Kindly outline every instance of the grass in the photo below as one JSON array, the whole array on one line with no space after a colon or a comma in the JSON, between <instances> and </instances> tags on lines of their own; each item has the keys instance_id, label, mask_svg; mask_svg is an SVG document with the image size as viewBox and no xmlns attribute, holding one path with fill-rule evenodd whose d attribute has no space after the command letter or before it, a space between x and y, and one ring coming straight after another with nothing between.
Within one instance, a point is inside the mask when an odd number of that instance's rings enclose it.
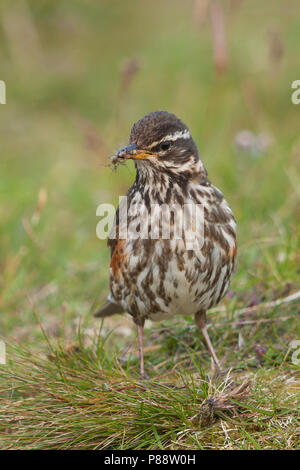
<instances>
[{"instance_id":1,"label":"grass","mask_svg":"<svg viewBox=\"0 0 300 470\"><path fill-rule=\"evenodd\" d=\"M200 362L195 346L195 335L191 326L183 325L178 341L179 327L163 331L159 330L152 334L157 343L157 335L161 337L159 349L155 348L156 354L147 352L147 362L151 364L151 380L144 383L137 374L137 356L121 349L118 355L112 356L100 331L90 346L85 347L81 333L75 346L67 348L63 345L54 347L47 338L49 353L38 355L28 348L13 345L9 346L13 362L4 373L2 385L1 419L0 426L2 447L26 449L179 449L240 449L297 448L299 443L299 428L298 424L299 400L296 366L287 366L285 354L273 348L261 355L241 361L237 356L226 376L222 378L208 378L206 371L209 367L209 361L204 352Z\"/></svg>"},{"instance_id":2,"label":"grass","mask_svg":"<svg viewBox=\"0 0 300 470\"><path fill-rule=\"evenodd\" d=\"M278 0L268 6L257 2L225 2L229 58L228 69L221 77L214 72L210 24L207 17L200 28L195 23L193 2L109 2L44 2L1 3L0 53L1 77L7 85L7 105L0 105L1 132L0 181L0 328L7 352L7 365L0 365L0 448L25 449L294 449L299 448L299 366L293 363L291 341L300 339L298 300L271 307L267 303L299 291L300 239L299 195L300 173L299 106L291 105L291 82L298 78L299 15L296 0L288 9ZM139 379L136 340L131 320L119 315L100 324L90 315L107 295L109 254L105 241L96 239L96 207L103 202L117 202L119 194L125 194L135 175L131 165L113 174L107 166L107 156L126 141L132 122L153 109L169 109L184 119L191 128L213 183L222 189L235 214L238 224L239 263L227 297L209 315L209 333L227 374L224 378L212 378L210 359L204 345L190 318L178 318L158 324L148 323L146 330L146 367L151 380L145 384ZM240 150L234 143L241 129L267 133L271 145L258 154ZM283 54L276 56L269 30L275 31Z\"/></svg>"}]
</instances>

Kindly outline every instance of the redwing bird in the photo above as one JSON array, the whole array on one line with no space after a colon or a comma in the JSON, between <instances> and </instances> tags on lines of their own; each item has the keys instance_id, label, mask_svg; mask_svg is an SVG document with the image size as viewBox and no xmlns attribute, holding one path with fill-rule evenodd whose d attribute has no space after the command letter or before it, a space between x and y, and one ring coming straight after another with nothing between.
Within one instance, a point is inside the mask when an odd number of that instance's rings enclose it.
<instances>
[{"instance_id":1,"label":"redwing bird","mask_svg":"<svg viewBox=\"0 0 300 470\"><path fill-rule=\"evenodd\" d=\"M228 289L234 266L237 249L234 216L222 193L210 182L196 144L187 126L175 115L165 111L156 111L147 115L134 124L131 131L129 145L118 151L113 162L134 159L136 170L136 180L127 193L127 216L121 215L122 201L116 213L114 226L107 243L111 249L110 276L110 293L105 303L94 316L105 317L118 313L129 312L138 328L138 334L141 375L145 377L143 350L143 327L146 319L160 320L178 315L194 315L196 323L203 335L216 367L220 370L220 365L207 332L206 323L206 312L220 301ZM192 204L203 208L203 219L202 242L191 248L187 235L187 229L183 228L181 237L175 236L175 220L182 220L185 207ZM171 228L169 237L162 236L161 220L153 212L153 207L176 207L169 218ZM130 235L141 231L148 228L148 237ZM192 230L198 242L199 234L193 226ZM149 236L154 228L156 232L156 237ZM125 237L123 232L124 227L128 229Z\"/></svg>"}]
</instances>

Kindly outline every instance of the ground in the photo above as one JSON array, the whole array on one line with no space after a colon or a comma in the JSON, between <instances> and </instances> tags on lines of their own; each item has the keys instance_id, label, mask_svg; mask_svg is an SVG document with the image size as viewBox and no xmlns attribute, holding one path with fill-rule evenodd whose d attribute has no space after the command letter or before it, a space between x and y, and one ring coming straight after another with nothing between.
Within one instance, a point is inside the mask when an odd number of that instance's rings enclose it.
<instances>
[{"instance_id":1,"label":"ground","mask_svg":"<svg viewBox=\"0 0 300 470\"><path fill-rule=\"evenodd\" d=\"M0 214L0 336L6 347L6 364L0 365L0 448L20 449L299 449L299 366L294 342L300 340L299 320L300 230L300 153L299 120L300 105L291 104L291 83L299 77L299 6L293 0L288 7L278 0L264 6L257 0L224 2L228 48L228 65L222 74L214 62L210 18L194 1L130 2L29 1L1 3L0 51L1 77L7 87L7 104L1 105ZM166 109L179 115L189 125L213 183L223 191L236 216L238 227L238 262L228 296L208 316L209 332L226 374L221 377L214 376L207 350L190 317L184 317L146 325L146 367L151 381L143 382L138 375L136 333L128 316L117 316L99 323L91 315L107 295L109 254L105 241L96 238L96 208L101 202L116 204L134 179L134 168L129 164L113 173L106 158L127 141L132 122L154 109ZM252 132L248 146L243 151L244 129Z\"/></svg>"}]
</instances>

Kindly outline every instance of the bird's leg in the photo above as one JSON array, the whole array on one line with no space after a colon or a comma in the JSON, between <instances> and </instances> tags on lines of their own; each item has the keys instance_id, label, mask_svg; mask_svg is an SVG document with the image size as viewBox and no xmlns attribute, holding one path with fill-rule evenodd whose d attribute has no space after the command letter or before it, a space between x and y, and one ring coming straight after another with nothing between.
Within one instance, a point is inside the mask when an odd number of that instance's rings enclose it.
<instances>
[{"instance_id":1,"label":"bird's leg","mask_svg":"<svg viewBox=\"0 0 300 470\"><path fill-rule=\"evenodd\" d=\"M143 323L142 325L138 324L137 326L138 332L138 338L139 350L140 368L140 373L143 378L148 379L148 377L146 373L145 374L144 361L143 340Z\"/></svg>"},{"instance_id":2,"label":"bird's leg","mask_svg":"<svg viewBox=\"0 0 300 470\"><path fill-rule=\"evenodd\" d=\"M211 355L218 371L219 372L221 372L221 367L218 359L215 352L209 336L207 331L206 322L206 312L199 312L195 314L195 323L200 330L203 335L208 348Z\"/></svg>"}]
</instances>

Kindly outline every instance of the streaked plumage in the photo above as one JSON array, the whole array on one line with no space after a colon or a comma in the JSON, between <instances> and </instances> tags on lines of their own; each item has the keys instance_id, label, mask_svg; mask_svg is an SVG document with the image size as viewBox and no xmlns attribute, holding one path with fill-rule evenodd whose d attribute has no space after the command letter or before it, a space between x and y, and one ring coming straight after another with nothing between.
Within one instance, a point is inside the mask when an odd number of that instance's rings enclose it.
<instances>
[{"instance_id":1,"label":"streaked plumage","mask_svg":"<svg viewBox=\"0 0 300 470\"><path fill-rule=\"evenodd\" d=\"M110 279L110 294L107 302L95 315L104 317L122 311L130 313L139 328L139 339L141 344L142 336L142 328L146 319L159 320L177 315L195 315L196 322L202 331L217 366L219 365L206 332L205 321L206 311L218 303L227 291L234 266L236 251L235 221L231 210L221 192L211 184L195 143L186 125L173 114L163 111L157 111L146 116L134 125L131 132L129 146L116 153L119 159L134 159L137 173L135 182L127 194L127 221L119 216L120 208L115 217L116 237L110 237L108 243L111 248ZM190 249L187 238L188 233L184 233L182 239L175 239L173 230L176 219L189 203L202 205L204 212L204 237L198 249ZM151 210L152 204L172 206L176 208L172 220L171 239L162 239L160 232L158 239L127 238L123 239L119 236L125 223L129 233L134 229L145 229L148 224L148 233L157 228L158 219L153 217ZM136 227L144 210L148 217L142 227ZM144 375L143 360L141 356L141 371ZM140 352L142 357L142 348L140 343Z\"/></svg>"}]
</instances>

